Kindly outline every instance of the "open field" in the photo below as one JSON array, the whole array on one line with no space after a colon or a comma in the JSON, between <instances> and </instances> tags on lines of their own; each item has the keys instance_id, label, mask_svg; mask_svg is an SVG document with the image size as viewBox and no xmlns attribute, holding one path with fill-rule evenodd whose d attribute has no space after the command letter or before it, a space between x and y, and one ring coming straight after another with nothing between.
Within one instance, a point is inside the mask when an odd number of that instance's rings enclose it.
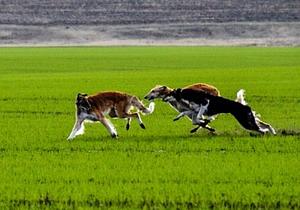
<instances>
[{"instance_id":1,"label":"open field","mask_svg":"<svg viewBox=\"0 0 300 210\"><path fill-rule=\"evenodd\" d=\"M177 208L181 209L204 208L225 208L300 209L300 203L300 105L300 48L182 47L106 47L104 48L0 48L0 209L31 208L57 209L114 208ZM96 124L87 124L85 135L77 137L71 142L65 141L74 124L74 99L78 92L94 93L103 90L122 90L136 95L142 98L155 84L163 84L172 87L180 87L196 82L204 82L212 84L219 88L223 96L234 99L237 89L246 88L246 100L256 111L262 115L262 119L272 124L279 131L277 136L250 135L230 116L220 116L211 124L218 131L215 136L202 129L197 134L190 134L191 123L185 118L177 122L173 122L176 112L163 102L157 101L156 109L152 115L142 117L147 130L141 130L134 120L129 131L125 130L126 121L117 119L112 121L116 126L120 139L112 140L102 125Z\"/></svg>"}]
</instances>

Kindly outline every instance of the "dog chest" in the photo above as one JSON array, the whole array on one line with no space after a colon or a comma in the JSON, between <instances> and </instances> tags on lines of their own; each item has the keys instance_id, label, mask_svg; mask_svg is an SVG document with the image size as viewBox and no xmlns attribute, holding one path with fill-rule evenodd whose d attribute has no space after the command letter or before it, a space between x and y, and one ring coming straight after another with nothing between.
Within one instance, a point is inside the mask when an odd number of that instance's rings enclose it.
<instances>
[{"instance_id":1,"label":"dog chest","mask_svg":"<svg viewBox=\"0 0 300 210\"><path fill-rule=\"evenodd\" d=\"M97 114L91 113L89 113L81 112L79 116L78 117L78 118L83 119L85 119L93 121L98 121L98 119L96 115Z\"/></svg>"}]
</instances>

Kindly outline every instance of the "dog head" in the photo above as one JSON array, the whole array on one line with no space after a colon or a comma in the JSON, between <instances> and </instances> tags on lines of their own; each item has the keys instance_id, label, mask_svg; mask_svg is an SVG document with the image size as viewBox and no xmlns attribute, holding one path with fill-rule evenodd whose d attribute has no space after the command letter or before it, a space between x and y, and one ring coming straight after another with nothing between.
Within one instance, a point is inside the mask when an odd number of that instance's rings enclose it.
<instances>
[{"instance_id":1,"label":"dog head","mask_svg":"<svg viewBox=\"0 0 300 210\"><path fill-rule=\"evenodd\" d=\"M157 98L162 98L162 99L166 97L172 90L168 87L166 86L158 85L156 86L152 89L149 91L149 93L143 98L148 100L151 101Z\"/></svg>"},{"instance_id":2,"label":"dog head","mask_svg":"<svg viewBox=\"0 0 300 210\"><path fill-rule=\"evenodd\" d=\"M78 93L76 101L76 106L78 111L88 112L91 108L91 106L88 100L88 95L83 93Z\"/></svg>"}]
</instances>

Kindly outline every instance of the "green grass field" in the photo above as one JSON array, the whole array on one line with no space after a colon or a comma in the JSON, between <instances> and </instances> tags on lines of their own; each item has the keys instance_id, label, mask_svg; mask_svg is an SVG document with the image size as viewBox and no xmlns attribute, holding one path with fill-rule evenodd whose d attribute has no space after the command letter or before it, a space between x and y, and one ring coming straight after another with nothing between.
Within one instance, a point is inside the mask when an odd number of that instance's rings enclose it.
<instances>
[{"instance_id":1,"label":"green grass field","mask_svg":"<svg viewBox=\"0 0 300 210\"><path fill-rule=\"evenodd\" d=\"M0 209L70 209L103 208L152 209L171 208L186 209L199 208L252 209L256 208L267 209L300 209L300 48L210 47L106 47L104 48L0 48ZM241 88L246 89L246 100L252 108L261 114L263 120L270 123L278 132L277 136L250 135L230 115L222 115L211 124L217 131L215 136L204 130L190 135L191 122L185 118L177 122L172 122L177 113L166 104L160 101L156 101L156 109L152 115L142 116L146 130L142 130L136 121L132 122L130 130L125 130L126 121L119 119L112 119L120 135L116 141L112 139L101 124L86 124L86 134L76 137L71 143L66 140L73 126L74 120L74 100L78 92L93 93L105 90L114 90L125 91L141 98L158 83L172 87L180 87L197 82L205 82L218 87L224 97L234 99L237 91Z\"/></svg>"}]
</instances>

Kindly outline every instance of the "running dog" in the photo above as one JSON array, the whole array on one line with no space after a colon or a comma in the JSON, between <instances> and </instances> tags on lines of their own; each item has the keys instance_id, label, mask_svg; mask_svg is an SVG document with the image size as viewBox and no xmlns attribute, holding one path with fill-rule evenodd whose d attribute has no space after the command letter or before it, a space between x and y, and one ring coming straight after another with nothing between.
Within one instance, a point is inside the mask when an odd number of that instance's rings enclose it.
<instances>
[{"instance_id":1,"label":"running dog","mask_svg":"<svg viewBox=\"0 0 300 210\"><path fill-rule=\"evenodd\" d=\"M118 135L116 130L112 123L106 117L106 114L113 118L127 118L127 122L126 127L127 131L130 127L130 123L132 118L136 118L141 128L145 129L144 125L139 114L140 110L143 114L151 114L154 110L155 105L154 102L150 102L149 108L146 108L140 100L135 96L129 95L125 93L119 92L101 92L94 95L88 96L87 94L83 94L79 93L76 99L76 120L73 129L68 138L68 141L72 139L76 136L84 133L84 123L86 120L91 121L98 121L102 123L108 131L113 138L116 138ZM131 108L137 108L139 111L132 113L130 112Z\"/></svg>"},{"instance_id":2,"label":"running dog","mask_svg":"<svg viewBox=\"0 0 300 210\"><path fill-rule=\"evenodd\" d=\"M172 89L166 86L158 85L157 86L150 90L149 92L144 98L150 101L154 100L155 99L161 99L166 102L168 102L172 108L179 112L189 111L190 109L189 105L185 103L182 103L182 101L172 100L166 100L164 99L170 95L170 93L175 89ZM197 83L184 87L183 90L188 89L203 91L209 94L216 96L220 96L220 92L219 91L216 87L203 83ZM210 116L206 119L202 121L196 121L196 116L198 115L193 112L189 113L191 114L187 114L187 115L191 121L192 120L197 127L191 130L190 132L193 133L195 132L201 127L205 128L212 132L213 132L216 131L207 124L216 118L214 116Z\"/></svg>"},{"instance_id":3,"label":"running dog","mask_svg":"<svg viewBox=\"0 0 300 210\"><path fill-rule=\"evenodd\" d=\"M246 103L244 97L244 90L240 90L237 95L237 100L233 101L219 96L215 96L202 91L190 89L180 89L180 88L172 91L165 99L167 101L173 101L175 100L180 103L185 103L190 109L182 112L173 120L177 120L186 115L196 115L195 122L193 123L199 123L204 122L204 115L211 116L222 113L229 113L233 115L236 119L245 129L255 131L263 134L269 132L275 135L276 133L274 129L271 125L264 122L260 120L258 116Z\"/></svg>"}]
</instances>

